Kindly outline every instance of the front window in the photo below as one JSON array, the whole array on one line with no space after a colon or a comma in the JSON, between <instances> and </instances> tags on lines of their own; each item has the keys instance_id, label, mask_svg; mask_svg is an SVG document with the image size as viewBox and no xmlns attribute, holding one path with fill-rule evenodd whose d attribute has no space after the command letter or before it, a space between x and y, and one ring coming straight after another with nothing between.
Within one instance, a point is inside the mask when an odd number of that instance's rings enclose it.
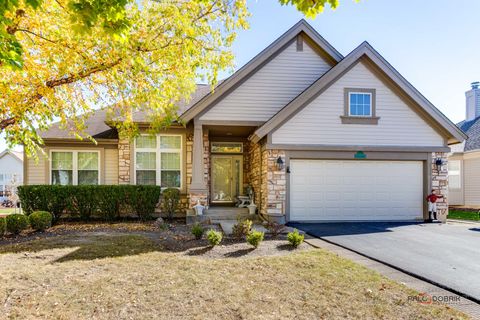
<instances>
[{"instance_id":1,"label":"front window","mask_svg":"<svg viewBox=\"0 0 480 320\"><path fill-rule=\"evenodd\" d=\"M350 92L349 95L349 116L358 116L367 117L372 116L372 93Z\"/></svg>"},{"instance_id":2,"label":"front window","mask_svg":"<svg viewBox=\"0 0 480 320\"><path fill-rule=\"evenodd\" d=\"M51 175L52 173L52 184L59 185L73 185L73 152L52 152L51 160L52 162Z\"/></svg>"},{"instance_id":3,"label":"front window","mask_svg":"<svg viewBox=\"0 0 480 320\"><path fill-rule=\"evenodd\" d=\"M159 185L164 188L171 187L180 188L182 179L181 161L182 157L182 135L159 135L155 136L149 135L143 135L136 138L135 143L135 154L136 184L143 185Z\"/></svg>"},{"instance_id":4,"label":"front window","mask_svg":"<svg viewBox=\"0 0 480 320\"><path fill-rule=\"evenodd\" d=\"M448 176L449 187L452 189L460 189L461 187L461 161L459 160L450 160L448 163L448 170L449 178Z\"/></svg>"},{"instance_id":5,"label":"front window","mask_svg":"<svg viewBox=\"0 0 480 320\"><path fill-rule=\"evenodd\" d=\"M99 164L98 153L96 152L78 152L78 159L77 163L78 173L78 185L95 185L99 184L98 177Z\"/></svg>"},{"instance_id":6,"label":"front window","mask_svg":"<svg viewBox=\"0 0 480 320\"><path fill-rule=\"evenodd\" d=\"M99 184L99 151L51 151L51 183L58 185L95 185Z\"/></svg>"}]
</instances>

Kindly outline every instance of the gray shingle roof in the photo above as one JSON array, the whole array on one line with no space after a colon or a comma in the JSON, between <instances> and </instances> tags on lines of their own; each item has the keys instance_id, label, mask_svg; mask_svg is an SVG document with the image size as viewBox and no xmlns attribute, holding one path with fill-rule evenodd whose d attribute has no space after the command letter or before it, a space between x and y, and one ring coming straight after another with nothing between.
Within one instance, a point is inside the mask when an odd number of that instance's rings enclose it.
<instances>
[{"instance_id":1,"label":"gray shingle roof","mask_svg":"<svg viewBox=\"0 0 480 320\"><path fill-rule=\"evenodd\" d=\"M104 122L108 120L107 109L97 109L85 121L86 129L86 134L91 136L96 139L118 139L118 135L117 130L112 128ZM211 92L211 88L210 85L202 84L198 84L195 92L193 93L189 102L181 101L178 105L178 114L180 115L191 107L207 94ZM75 139L75 136L66 128L62 128L59 122L53 123L49 129L45 131L40 131L40 136L44 139ZM143 123L148 122L148 115L143 111L138 111L133 114L133 120L136 122Z\"/></svg>"},{"instance_id":2,"label":"gray shingle roof","mask_svg":"<svg viewBox=\"0 0 480 320\"><path fill-rule=\"evenodd\" d=\"M480 149L480 117L478 117L473 120L467 121L463 121L457 124L458 127L468 135L468 139L465 142L464 146L463 151L469 151L473 150Z\"/></svg>"}]
</instances>

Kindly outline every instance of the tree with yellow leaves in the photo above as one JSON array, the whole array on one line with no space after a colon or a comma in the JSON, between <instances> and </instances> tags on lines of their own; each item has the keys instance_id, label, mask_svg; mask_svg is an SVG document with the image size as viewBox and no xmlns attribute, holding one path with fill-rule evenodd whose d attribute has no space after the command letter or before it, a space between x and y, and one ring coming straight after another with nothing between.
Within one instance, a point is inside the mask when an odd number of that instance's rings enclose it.
<instances>
[{"instance_id":1,"label":"tree with yellow leaves","mask_svg":"<svg viewBox=\"0 0 480 320\"><path fill-rule=\"evenodd\" d=\"M0 0L0 133L4 134L9 145L22 144L29 155L35 155L42 142L37 130L47 129L52 122L56 120L78 137L90 138L84 132L84 120L94 108L104 107L113 115L125 120L118 125L122 134L132 136L136 134L136 127L132 120L132 112L143 111L150 117L154 127L171 124L177 117L175 105L182 100L187 100L195 89L197 79L204 79L214 86L219 71L232 67L233 57L230 48L235 38L237 30L247 28L248 11L245 0ZM279 0L281 4L292 5L309 16L314 16L328 3L334 8L339 0Z\"/></svg>"}]
</instances>

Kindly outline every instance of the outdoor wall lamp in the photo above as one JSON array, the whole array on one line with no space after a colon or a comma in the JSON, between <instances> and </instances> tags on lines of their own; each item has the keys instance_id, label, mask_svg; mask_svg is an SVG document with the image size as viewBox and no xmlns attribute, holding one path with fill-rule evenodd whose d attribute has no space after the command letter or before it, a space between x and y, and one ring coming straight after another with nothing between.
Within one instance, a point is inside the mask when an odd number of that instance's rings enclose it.
<instances>
[{"instance_id":1,"label":"outdoor wall lamp","mask_svg":"<svg viewBox=\"0 0 480 320\"><path fill-rule=\"evenodd\" d=\"M276 161L277 169L278 170L280 171L283 170L284 166L284 162L282 158L280 157L282 156L279 156Z\"/></svg>"},{"instance_id":2,"label":"outdoor wall lamp","mask_svg":"<svg viewBox=\"0 0 480 320\"><path fill-rule=\"evenodd\" d=\"M443 166L443 160L441 158L437 158L435 161L435 163L437 171L440 171L441 169L442 164Z\"/></svg>"}]
</instances>

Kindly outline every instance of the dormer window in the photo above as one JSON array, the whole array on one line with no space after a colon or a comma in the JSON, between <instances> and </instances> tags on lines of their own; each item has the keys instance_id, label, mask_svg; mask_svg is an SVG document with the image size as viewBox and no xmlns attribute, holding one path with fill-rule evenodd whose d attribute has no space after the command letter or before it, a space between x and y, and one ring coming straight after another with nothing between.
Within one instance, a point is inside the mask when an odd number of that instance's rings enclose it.
<instances>
[{"instance_id":1,"label":"dormer window","mask_svg":"<svg viewBox=\"0 0 480 320\"><path fill-rule=\"evenodd\" d=\"M370 93L353 92L349 92L349 116L359 116L366 117L372 115L372 94Z\"/></svg>"},{"instance_id":2,"label":"dormer window","mask_svg":"<svg viewBox=\"0 0 480 320\"><path fill-rule=\"evenodd\" d=\"M345 88L344 100L344 115L339 116L343 124L378 124L379 117L376 116L376 93L375 89L353 88Z\"/></svg>"}]
</instances>

